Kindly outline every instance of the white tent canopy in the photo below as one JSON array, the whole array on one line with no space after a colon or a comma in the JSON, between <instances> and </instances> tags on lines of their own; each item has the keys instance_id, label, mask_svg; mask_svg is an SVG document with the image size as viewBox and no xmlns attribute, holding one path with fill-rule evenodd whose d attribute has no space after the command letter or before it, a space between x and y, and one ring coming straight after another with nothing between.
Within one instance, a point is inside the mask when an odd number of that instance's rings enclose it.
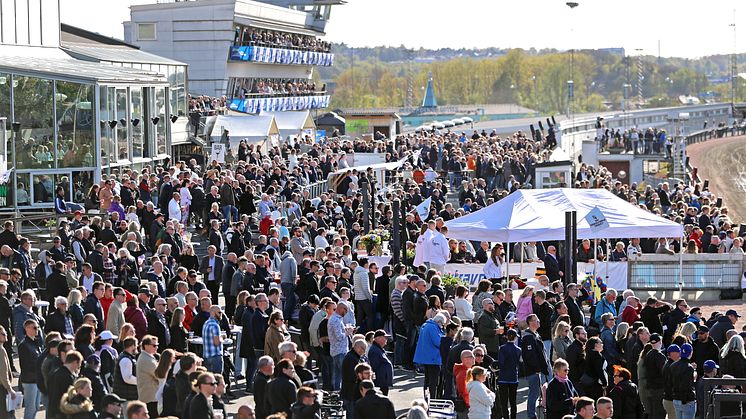
<instances>
[{"instance_id":1,"label":"white tent canopy","mask_svg":"<svg viewBox=\"0 0 746 419\"><path fill-rule=\"evenodd\" d=\"M565 236L565 212L577 211L577 235L578 239L613 238L635 238L682 237L683 227L679 224L646 211L627 202L605 189L580 189L558 188L556 189L534 189L518 190L505 198L487 207L473 213L445 222L448 229L447 237L462 240L471 240L497 242L513 242L563 240ZM609 223L609 227L593 233L585 217L594 207L598 207Z\"/></svg>"},{"instance_id":2,"label":"white tent canopy","mask_svg":"<svg viewBox=\"0 0 746 419\"><path fill-rule=\"evenodd\" d=\"M259 115L273 115L277 123L280 134L282 138L286 138L289 136L300 137L305 129L310 129L315 130L316 126L313 120L310 116L310 111L306 110L307 111L293 111L270 113L272 112L264 112Z\"/></svg>"},{"instance_id":3,"label":"white tent canopy","mask_svg":"<svg viewBox=\"0 0 746 419\"><path fill-rule=\"evenodd\" d=\"M215 118L212 130L210 136L213 142L219 141L222 135L224 129L229 131L230 147L235 150L241 140L246 139L249 144L254 144L263 142L272 136L279 136L279 131L276 120L273 115L245 115L241 116L227 115L217 115Z\"/></svg>"}]
</instances>

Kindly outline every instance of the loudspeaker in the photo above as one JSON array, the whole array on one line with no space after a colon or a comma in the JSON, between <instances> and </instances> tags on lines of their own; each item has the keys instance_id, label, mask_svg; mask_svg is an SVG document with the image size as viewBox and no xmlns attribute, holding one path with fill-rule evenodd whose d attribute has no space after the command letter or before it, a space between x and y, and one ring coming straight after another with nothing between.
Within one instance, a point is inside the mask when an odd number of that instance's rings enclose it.
<instances>
[{"instance_id":1,"label":"loudspeaker","mask_svg":"<svg viewBox=\"0 0 746 419\"><path fill-rule=\"evenodd\" d=\"M554 115L552 115L551 118L553 125L556 125L556 121Z\"/></svg>"},{"instance_id":2,"label":"loudspeaker","mask_svg":"<svg viewBox=\"0 0 746 419\"><path fill-rule=\"evenodd\" d=\"M535 134L535 129L533 125L534 124L530 124L530 130L532 134L532 139L535 139L536 135Z\"/></svg>"},{"instance_id":3,"label":"loudspeaker","mask_svg":"<svg viewBox=\"0 0 746 419\"><path fill-rule=\"evenodd\" d=\"M552 127L553 125L550 121L549 117L548 119L547 117L546 120L548 127Z\"/></svg>"},{"instance_id":4,"label":"loudspeaker","mask_svg":"<svg viewBox=\"0 0 746 419\"><path fill-rule=\"evenodd\" d=\"M538 123L539 126L541 131L545 130L544 129L543 124L542 126L542 121L539 120Z\"/></svg>"}]
</instances>

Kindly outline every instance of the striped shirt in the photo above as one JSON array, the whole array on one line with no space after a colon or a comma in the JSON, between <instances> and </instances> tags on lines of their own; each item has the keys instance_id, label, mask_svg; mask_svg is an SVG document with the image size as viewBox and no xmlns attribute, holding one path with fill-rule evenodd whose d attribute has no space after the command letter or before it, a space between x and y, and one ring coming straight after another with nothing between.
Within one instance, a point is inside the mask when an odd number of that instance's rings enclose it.
<instances>
[{"instance_id":1,"label":"striped shirt","mask_svg":"<svg viewBox=\"0 0 746 419\"><path fill-rule=\"evenodd\" d=\"M203 356L205 359L223 355L223 346L222 342L216 345L213 338L216 336L220 337L220 327L218 321L211 317L204 325L202 330L203 344Z\"/></svg>"}]
</instances>

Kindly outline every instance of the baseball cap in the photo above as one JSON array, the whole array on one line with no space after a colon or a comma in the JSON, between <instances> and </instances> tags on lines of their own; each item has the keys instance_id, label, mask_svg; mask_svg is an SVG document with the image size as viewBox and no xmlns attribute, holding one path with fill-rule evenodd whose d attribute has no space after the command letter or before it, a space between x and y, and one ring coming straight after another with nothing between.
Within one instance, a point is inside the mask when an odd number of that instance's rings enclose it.
<instances>
[{"instance_id":1,"label":"baseball cap","mask_svg":"<svg viewBox=\"0 0 746 419\"><path fill-rule=\"evenodd\" d=\"M690 343L685 343L681 345L681 354L682 358L690 358L693 352L693 349Z\"/></svg>"},{"instance_id":2,"label":"baseball cap","mask_svg":"<svg viewBox=\"0 0 746 419\"><path fill-rule=\"evenodd\" d=\"M739 318L741 317L737 312L737 311L733 309L728 309L725 314L726 316L730 316L732 315Z\"/></svg>"},{"instance_id":3,"label":"baseball cap","mask_svg":"<svg viewBox=\"0 0 746 419\"><path fill-rule=\"evenodd\" d=\"M94 354L90 354L86 359L86 363L93 363L100 364L101 362L99 355Z\"/></svg>"},{"instance_id":4,"label":"baseball cap","mask_svg":"<svg viewBox=\"0 0 746 419\"><path fill-rule=\"evenodd\" d=\"M660 342L662 339L661 335L657 333L652 333L649 339L650 344L651 343L653 343Z\"/></svg>"},{"instance_id":5,"label":"baseball cap","mask_svg":"<svg viewBox=\"0 0 746 419\"><path fill-rule=\"evenodd\" d=\"M374 334L374 338L383 337L387 337L391 336L389 335L382 329L377 329Z\"/></svg>"},{"instance_id":6,"label":"baseball cap","mask_svg":"<svg viewBox=\"0 0 746 419\"><path fill-rule=\"evenodd\" d=\"M140 287L138 293L141 294L152 295L149 289L150 288L144 287Z\"/></svg>"},{"instance_id":7,"label":"baseball cap","mask_svg":"<svg viewBox=\"0 0 746 419\"><path fill-rule=\"evenodd\" d=\"M113 335L109 330L106 330L102 331L98 338L98 339L103 341L110 340L115 340L119 337Z\"/></svg>"},{"instance_id":8,"label":"baseball cap","mask_svg":"<svg viewBox=\"0 0 746 419\"><path fill-rule=\"evenodd\" d=\"M708 360L703 363L703 368L705 372L709 372L715 369L720 369L719 365L717 365L715 361L711 360Z\"/></svg>"},{"instance_id":9,"label":"baseball cap","mask_svg":"<svg viewBox=\"0 0 746 419\"><path fill-rule=\"evenodd\" d=\"M127 401L123 399L114 393L109 393L104 396L102 400L102 406L104 407L110 404L120 404L125 402Z\"/></svg>"},{"instance_id":10,"label":"baseball cap","mask_svg":"<svg viewBox=\"0 0 746 419\"><path fill-rule=\"evenodd\" d=\"M700 327L699 325L698 332L701 333L709 333L710 329L705 325L701 325Z\"/></svg>"},{"instance_id":11,"label":"baseball cap","mask_svg":"<svg viewBox=\"0 0 746 419\"><path fill-rule=\"evenodd\" d=\"M506 335L509 337L517 337L518 335L517 331L516 330L511 328L507 330Z\"/></svg>"},{"instance_id":12,"label":"baseball cap","mask_svg":"<svg viewBox=\"0 0 746 419\"><path fill-rule=\"evenodd\" d=\"M667 353L679 353L681 352L681 348L678 346L680 345L672 344L667 348Z\"/></svg>"}]
</instances>

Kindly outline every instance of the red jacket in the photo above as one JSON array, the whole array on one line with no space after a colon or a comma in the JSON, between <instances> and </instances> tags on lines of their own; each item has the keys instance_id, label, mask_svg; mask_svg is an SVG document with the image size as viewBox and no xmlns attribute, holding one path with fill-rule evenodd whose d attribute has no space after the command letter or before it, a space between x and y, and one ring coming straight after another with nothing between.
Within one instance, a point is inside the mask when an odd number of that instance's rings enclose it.
<instances>
[{"instance_id":1,"label":"red jacket","mask_svg":"<svg viewBox=\"0 0 746 419\"><path fill-rule=\"evenodd\" d=\"M137 339L140 340L147 334L147 320L143 312L139 307L133 306L128 306L124 312L125 321L132 324L134 326Z\"/></svg>"},{"instance_id":2,"label":"red jacket","mask_svg":"<svg viewBox=\"0 0 746 419\"><path fill-rule=\"evenodd\" d=\"M469 368L461 363L454 364L453 373L455 378L457 395L463 398L468 409L469 406L469 394L466 388L467 380L466 374Z\"/></svg>"},{"instance_id":3,"label":"red jacket","mask_svg":"<svg viewBox=\"0 0 746 419\"><path fill-rule=\"evenodd\" d=\"M621 321L628 323L630 326L637 321L641 319L639 313L642 307L638 306L637 308L627 305L622 312Z\"/></svg>"}]
</instances>

